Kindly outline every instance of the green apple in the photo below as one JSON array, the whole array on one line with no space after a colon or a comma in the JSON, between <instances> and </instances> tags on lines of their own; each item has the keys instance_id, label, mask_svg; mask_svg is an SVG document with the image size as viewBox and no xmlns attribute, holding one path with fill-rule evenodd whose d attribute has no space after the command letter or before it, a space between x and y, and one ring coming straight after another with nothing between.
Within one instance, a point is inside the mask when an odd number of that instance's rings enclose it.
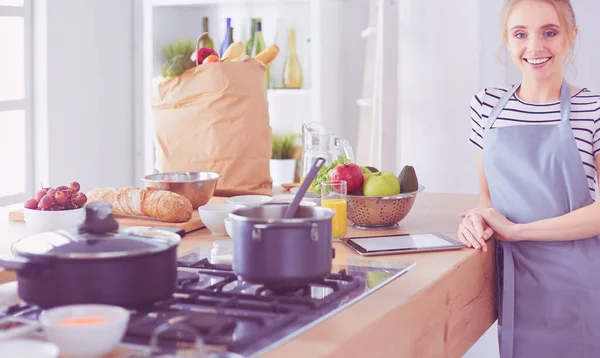
<instances>
[{"instance_id":1,"label":"green apple","mask_svg":"<svg viewBox=\"0 0 600 358\"><path fill-rule=\"evenodd\" d=\"M366 175L363 185L363 192L365 196L387 196L396 195L400 193L400 184L397 177L394 173L383 171L385 172L378 172L369 174L371 175Z\"/></svg>"}]
</instances>

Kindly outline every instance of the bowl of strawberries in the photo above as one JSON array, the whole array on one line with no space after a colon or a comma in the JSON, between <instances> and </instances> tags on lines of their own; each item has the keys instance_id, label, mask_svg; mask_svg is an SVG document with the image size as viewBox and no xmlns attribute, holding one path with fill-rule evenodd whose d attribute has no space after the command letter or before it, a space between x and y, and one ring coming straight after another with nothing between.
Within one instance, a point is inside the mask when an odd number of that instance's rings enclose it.
<instances>
[{"instance_id":1,"label":"bowl of strawberries","mask_svg":"<svg viewBox=\"0 0 600 358\"><path fill-rule=\"evenodd\" d=\"M47 187L40 189L31 200L27 200L24 204L24 219L28 229L34 232L40 232L51 231L76 227L84 221L85 217L85 211L84 207L87 202L87 196L81 191L79 182L73 182L68 186L59 186L55 188Z\"/></svg>"}]
</instances>

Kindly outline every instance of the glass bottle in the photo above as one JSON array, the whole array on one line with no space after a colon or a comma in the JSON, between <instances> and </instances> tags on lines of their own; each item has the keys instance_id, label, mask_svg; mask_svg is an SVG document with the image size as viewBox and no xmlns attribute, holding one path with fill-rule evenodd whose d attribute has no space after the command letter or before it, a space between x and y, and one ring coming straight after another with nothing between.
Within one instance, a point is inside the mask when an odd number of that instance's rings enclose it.
<instances>
[{"instance_id":1,"label":"glass bottle","mask_svg":"<svg viewBox=\"0 0 600 358\"><path fill-rule=\"evenodd\" d=\"M231 26L231 18L227 18L226 21L227 22L226 29L226 34L221 46L220 52L220 56L222 57L224 53L230 45L234 42L233 37L233 29Z\"/></svg>"},{"instance_id":2,"label":"glass bottle","mask_svg":"<svg viewBox=\"0 0 600 358\"><path fill-rule=\"evenodd\" d=\"M250 28L251 33L250 38L246 44L245 48L247 56L251 56L254 44L256 28L256 22L261 20L259 19L261 18L252 18L251 21L251 30Z\"/></svg>"},{"instance_id":3,"label":"glass bottle","mask_svg":"<svg viewBox=\"0 0 600 358\"><path fill-rule=\"evenodd\" d=\"M297 89L302 88L302 72L299 61L296 48L295 37L295 30L293 26L289 30L289 51L287 55L284 67L283 78L283 84L284 88Z\"/></svg>"},{"instance_id":4,"label":"glass bottle","mask_svg":"<svg viewBox=\"0 0 600 358\"><path fill-rule=\"evenodd\" d=\"M274 37L274 43L278 46L280 50L280 54L275 58L269 66L269 70L271 74L273 74L270 78L270 88L283 88L283 80L282 78L284 69L285 59L284 53L285 54L288 52L287 47L287 38L288 36L286 27L281 18L278 18L277 21L276 33Z\"/></svg>"},{"instance_id":5,"label":"glass bottle","mask_svg":"<svg viewBox=\"0 0 600 358\"><path fill-rule=\"evenodd\" d=\"M251 57L255 58L255 57L266 48L265 44L262 31L262 24L260 20L257 20L256 25L254 39L253 48L251 52ZM268 66L265 72L267 83L268 85L269 83L269 69Z\"/></svg>"},{"instance_id":6,"label":"glass bottle","mask_svg":"<svg viewBox=\"0 0 600 358\"><path fill-rule=\"evenodd\" d=\"M212 39L208 34L201 39L200 46L201 47L209 48L214 49L214 43ZM209 18L207 17L203 17L203 33L205 33L209 34Z\"/></svg>"}]
</instances>

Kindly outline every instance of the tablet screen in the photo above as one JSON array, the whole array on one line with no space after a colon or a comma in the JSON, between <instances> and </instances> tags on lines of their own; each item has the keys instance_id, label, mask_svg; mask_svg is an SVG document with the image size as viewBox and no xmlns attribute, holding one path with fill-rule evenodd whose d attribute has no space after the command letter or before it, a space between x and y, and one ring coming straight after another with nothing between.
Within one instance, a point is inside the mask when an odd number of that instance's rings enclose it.
<instances>
[{"instance_id":1,"label":"tablet screen","mask_svg":"<svg viewBox=\"0 0 600 358\"><path fill-rule=\"evenodd\" d=\"M367 252L414 249L422 249L434 247L449 247L457 245L447 241L436 235L428 233L423 234L402 235L396 236L376 237L366 238L355 238L349 239L363 248Z\"/></svg>"}]
</instances>

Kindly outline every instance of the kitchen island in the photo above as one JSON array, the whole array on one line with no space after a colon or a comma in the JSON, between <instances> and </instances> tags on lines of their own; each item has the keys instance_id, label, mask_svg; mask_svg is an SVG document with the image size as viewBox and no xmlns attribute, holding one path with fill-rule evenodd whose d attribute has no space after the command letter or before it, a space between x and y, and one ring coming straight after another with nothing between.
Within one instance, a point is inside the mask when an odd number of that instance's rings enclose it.
<instances>
[{"instance_id":1,"label":"kitchen island","mask_svg":"<svg viewBox=\"0 0 600 358\"><path fill-rule=\"evenodd\" d=\"M496 320L495 301L495 283L494 246L491 241L486 253L470 249L414 254L375 256L368 259L417 263L412 269L349 307L266 353L263 357L461 357ZM352 237L405 233L440 232L455 239L461 213L476 204L477 196L472 195L445 194L424 192L419 194L412 210L396 230L378 231L366 231L349 228L348 236ZM230 240L226 237L212 236L206 228L186 234L180 245L178 253L183 254L199 247L211 247L215 240ZM334 243L336 254L334 264L344 265L349 258L361 257L341 243ZM0 283L13 279L12 273L0 272Z\"/></svg>"}]
</instances>

